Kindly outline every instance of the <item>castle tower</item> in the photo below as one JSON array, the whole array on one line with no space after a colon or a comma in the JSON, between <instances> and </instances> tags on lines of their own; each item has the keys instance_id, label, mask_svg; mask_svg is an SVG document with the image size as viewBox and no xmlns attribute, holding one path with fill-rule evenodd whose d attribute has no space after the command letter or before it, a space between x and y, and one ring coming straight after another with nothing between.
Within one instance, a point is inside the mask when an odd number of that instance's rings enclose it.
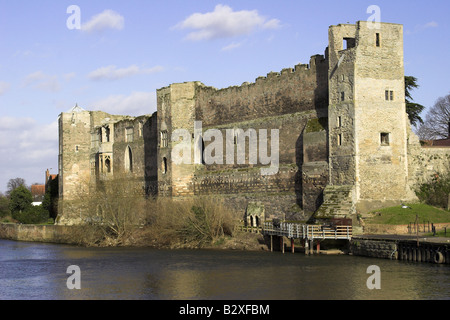
<instances>
[{"instance_id":1,"label":"castle tower","mask_svg":"<svg viewBox=\"0 0 450 320\"><path fill-rule=\"evenodd\" d=\"M330 59L329 76L329 184L324 193L324 203L317 217L347 216L357 212L363 213L383 206L398 205L403 201L412 200L414 196L408 187L407 130L408 123L405 102L403 39L403 25L384 23L377 24L361 21L354 25L339 25L329 27L329 55Z\"/></svg>"},{"instance_id":2,"label":"castle tower","mask_svg":"<svg viewBox=\"0 0 450 320\"><path fill-rule=\"evenodd\" d=\"M91 117L90 112L83 109L77 105L69 111L60 114L59 119L59 192L60 205L58 207L58 219L57 223L68 223L60 220L70 219L66 213L71 212L69 203L77 198L77 191L84 182L89 179L91 169L90 158L91 136L90 132L91 122Z\"/></svg>"},{"instance_id":3,"label":"castle tower","mask_svg":"<svg viewBox=\"0 0 450 320\"><path fill-rule=\"evenodd\" d=\"M195 140L196 136L194 132L195 112L195 97L196 89L199 83L195 82L187 82L185 83L171 84L170 86L157 90L157 101L158 105L157 124L159 141L158 144L158 182L159 194L163 196L182 196L194 194L192 183L195 171L195 160L194 151L201 152L202 148L194 148L195 143L202 143ZM180 142L186 140L191 151L189 155L178 155L182 157L185 156L191 161L185 161L182 163L176 163L175 159L172 159L172 151ZM172 135L184 131L187 135L183 137L174 137L176 141L172 141Z\"/></svg>"}]
</instances>

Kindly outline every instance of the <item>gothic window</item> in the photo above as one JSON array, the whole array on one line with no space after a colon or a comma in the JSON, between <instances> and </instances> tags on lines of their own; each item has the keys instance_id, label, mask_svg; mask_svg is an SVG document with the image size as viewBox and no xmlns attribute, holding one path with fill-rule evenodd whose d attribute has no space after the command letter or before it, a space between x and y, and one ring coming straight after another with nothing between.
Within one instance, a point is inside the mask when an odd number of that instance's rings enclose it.
<instances>
[{"instance_id":1,"label":"gothic window","mask_svg":"<svg viewBox=\"0 0 450 320\"><path fill-rule=\"evenodd\" d=\"M168 132L164 130L165 131L161 131L161 144L160 142L161 148L165 148L168 147Z\"/></svg>"},{"instance_id":2,"label":"gothic window","mask_svg":"<svg viewBox=\"0 0 450 320\"><path fill-rule=\"evenodd\" d=\"M133 172L133 156L131 148L128 146L125 151L125 171L128 172Z\"/></svg>"},{"instance_id":3,"label":"gothic window","mask_svg":"<svg viewBox=\"0 0 450 320\"><path fill-rule=\"evenodd\" d=\"M162 160L161 166L161 170L163 174L166 174L167 172L167 158L164 157Z\"/></svg>"},{"instance_id":4,"label":"gothic window","mask_svg":"<svg viewBox=\"0 0 450 320\"><path fill-rule=\"evenodd\" d=\"M139 137L143 137L143 122L141 121L139 121Z\"/></svg>"},{"instance_id":5,"label":"gothic window","mask_svg":"<svg viewBox=\"0 0 450 320\"><path fill-rule=\"evenodd\" d=\"M111 173L111 160L110 156L105 156L105 168L107 173Z\"/></svg>"},{"instance_id":6,"label":"gothic window","mask_svg":"<svg viewBox=\"0 0 450 320\"><path fill-rule=\"evenodd\" d=\"M109 127L105 127L105 136L106 142L110 142L110 129Z\"/></svg>"},{"instance_id":7,"label":"gothic window","mask_svg":"<svg viewBox=\"0 0 450 320\"><path fill-rule=\"evenodd\" d=\"M128 127L130 128L126 128L126 142L133 142L134 136L134 128L132 127Z\"/></svg>"}]
</instances>

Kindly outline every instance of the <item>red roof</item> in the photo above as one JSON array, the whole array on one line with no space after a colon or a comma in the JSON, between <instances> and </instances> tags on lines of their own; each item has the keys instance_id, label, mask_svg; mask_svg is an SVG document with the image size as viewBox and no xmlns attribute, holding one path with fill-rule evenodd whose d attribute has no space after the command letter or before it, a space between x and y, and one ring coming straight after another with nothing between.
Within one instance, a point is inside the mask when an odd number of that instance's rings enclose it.
<instances>
[{"instance_id":1,"label":"red roof","mask_svg":"<svg viewBox=\"0 0 450 320\"><path fill-rule=\"evenodd\" d=\"M31 188L31 192L33 196L40 196L45 195L45 185L32 185Z\"/></svg>"},{"instance_id":2,"label":"red roof","mask_svg":"<svg viewBox=\"0 0 450 320\"><path fill-rule=\"evenodd\" d=\"M440 140L427 140L423 142L425 142L424 147L450 147L450 139L442 139Z\"/></svg>"}]
</instances>

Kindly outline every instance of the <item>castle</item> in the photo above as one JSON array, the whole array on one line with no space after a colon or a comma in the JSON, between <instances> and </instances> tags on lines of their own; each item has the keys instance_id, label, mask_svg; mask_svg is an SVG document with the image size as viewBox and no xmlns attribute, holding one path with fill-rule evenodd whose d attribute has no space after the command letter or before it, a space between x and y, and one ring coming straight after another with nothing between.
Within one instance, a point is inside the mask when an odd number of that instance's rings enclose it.
<instances>
[{"instance_id":1,"label":"castle","mask_svg":"<svg viewBox=\"0 0 450 320\"><path fill-rule=\"evenodd\" d=\"M87 111L77 106L59 117L59 193L61 202L57 223L62 224L82 223L77 212L70 204L74 199L82 177L87 177L92 184L124 172L148 195L176 198L207 195L222 198L251 225L257 225L265 220L276 218L306 221L334 218L352 218L378 208L417 200L413 191L416 185L434 173L444 170L450 161L450 148L423 148L410 127L405 105L403 25L383 23L376 29L370 22L360 21L355 24L342 24L329 27L329 43L324 55L312 56L310 62L257 78L255 82L218 90L198 82L176 83L157 90L157 113L136 117L112 115L99 111ZM252 149L253 144L258 146L257 152ZM226 141L217 141L220 136Z\"/></svg>"}]
</instances>

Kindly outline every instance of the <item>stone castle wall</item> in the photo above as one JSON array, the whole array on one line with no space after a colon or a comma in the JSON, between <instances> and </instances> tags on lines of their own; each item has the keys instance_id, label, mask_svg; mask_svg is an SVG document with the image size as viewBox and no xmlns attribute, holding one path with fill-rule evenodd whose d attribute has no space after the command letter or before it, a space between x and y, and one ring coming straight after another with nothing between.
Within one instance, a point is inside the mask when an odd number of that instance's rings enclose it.
<instances>
[{"instance_id":1,"label":"stone castle wall","mask_svg":"<svg viewBox=\"0 0 450 320\"><path fill-rule=\"evenodd\" d=\"M309 65L302 64L257 78L255 82L222 89L209 87L199 82L176 83L157 90L157 114L139 117L113 116L100 112L75 112L62 114L60 120L60 195L67 200L79 184L81 175L91 176L91 180L107 179L123 170L149 193L163 197L183 197L198 196L219 197L242 214L259 210L258 219L278 217L289 220L308 220L315 211L324 217L344 217L404 201L416 199L412 191L417 183L424 181L433 173L445 170L450 158L450 148L422 148L407 119L404 92L403 29L401 25L384 23L377 29L369 28L368 23L363 21L353 25L348 24L329 27L329 46L323 55L312 56ZM240 139L253 132L257 142L266 129L268 155L272 154L271 146L276 138L271 130L277 130L279 141L276 170L273 174L262 174L268 165L261 162L260 146L252 150L249 144L250 138ZM93 134L98 131L105 135L106 127L111 130L113 140L92 146ZM180 152L187 163L177 163L172 153L186 142L191 149ZM212 155L212 149L218 163L206 163L203 152ZM238 163L238 147L244 145L244 163ZM204 136L213 131L218 135L210 140ZM183 130L183 138L172 136L178 130ZM133 141L126 140L130 132L134 133ZM112 170L104 166L111 158ZM232 157L228 159L227 150L232 150ZM218 147L223 156L217 154ZM217 144L219 135L222 143Z\"/></svg>"}]
</instances>

